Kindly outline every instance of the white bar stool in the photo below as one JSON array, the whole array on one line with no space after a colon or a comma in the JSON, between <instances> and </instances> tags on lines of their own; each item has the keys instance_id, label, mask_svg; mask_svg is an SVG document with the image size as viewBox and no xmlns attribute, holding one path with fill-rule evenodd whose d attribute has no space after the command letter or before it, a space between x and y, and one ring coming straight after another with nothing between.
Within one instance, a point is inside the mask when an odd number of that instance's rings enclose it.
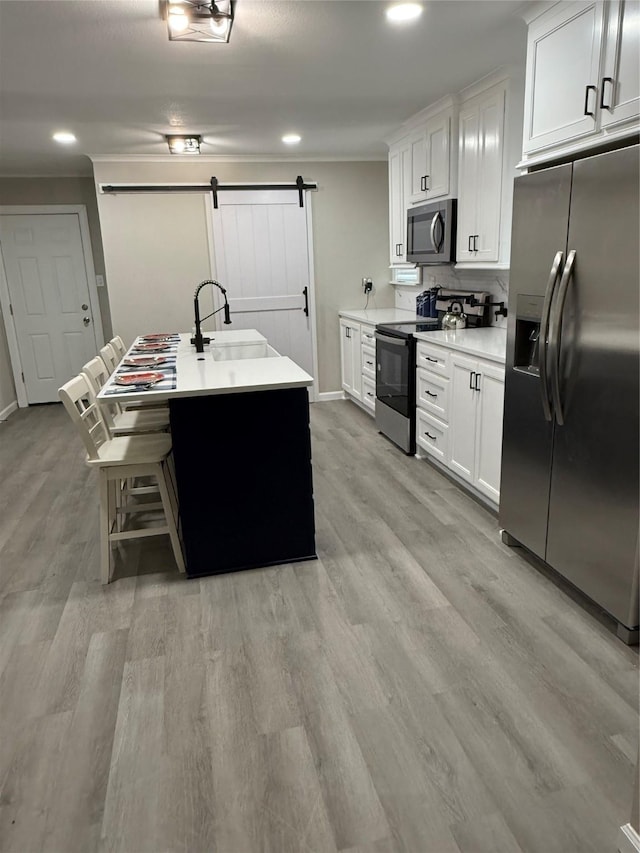
<instances>
[{"instance_id":1,"label":"white bar stool","mask_svg":"<svg viewBox=\"0 0 640 853\"><path fill-rule=\"evenodd\" d=\"M179 572L185 572L185 566L177 530L178 508L175 484L171 475L171 437L167 434L157 434L110 437L93 392L86 377L80 374L59 388L59 396L82 438L87 453L86 464L99 470L100 490L101 578L103 584L108 584L111 578L111 543L119 541L168 533ZM161 503L137 503L132 492L122 492L123 483L140 477L151 477L156 481ZM161 526L129 528L128 521L133 515L163 509L164 522ZM121 503L122 493L128 497L127 503Z\"/></svg>"},{"instance_id":2,"label":"white bar stool","mask_svg":"<svg viewBox=\"0 0 640 853\"><path fill-rule=\"evenodd\" d=\"M103 400L99 404L103 418L112 436L137 433L166 431L169 427L169 413L166 407L122 411L122 407L116 402L108 403ZM101 356L96 356L82 367L81 372L86 378L96 396L109 379L109 372Z\"/></svg>"},{"instance_id":3,"label":"white bar stool","mask_svg":"<svg viewBox=\"0 0 640 853\"><path fill-rule=\"evenodd\" d=\"M116 334L109 342L119 360L123 358L127 350L121 337Z\"/></svg>"}]
</instances>

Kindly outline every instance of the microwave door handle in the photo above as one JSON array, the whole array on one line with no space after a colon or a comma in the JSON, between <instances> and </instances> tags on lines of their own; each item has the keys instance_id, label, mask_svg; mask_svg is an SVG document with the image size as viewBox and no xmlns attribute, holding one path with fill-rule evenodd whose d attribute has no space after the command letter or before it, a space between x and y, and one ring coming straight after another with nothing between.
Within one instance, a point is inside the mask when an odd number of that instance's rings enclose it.
<instances>
[{"instance_id":1,"label":"microwave door handle","mask_svg":"<svg viewBox=\"0 0 640 853\"><path fill-rule=\"evenodd\" d=\"M442 222L442 217L440 211L437 211L432 219L430 230L431 236L431 241L434 248L436 252L439 252L441 248L443 240L442 238L437 242L436 235L436 228L438 221Z\"/></svg>"}]
</instances>

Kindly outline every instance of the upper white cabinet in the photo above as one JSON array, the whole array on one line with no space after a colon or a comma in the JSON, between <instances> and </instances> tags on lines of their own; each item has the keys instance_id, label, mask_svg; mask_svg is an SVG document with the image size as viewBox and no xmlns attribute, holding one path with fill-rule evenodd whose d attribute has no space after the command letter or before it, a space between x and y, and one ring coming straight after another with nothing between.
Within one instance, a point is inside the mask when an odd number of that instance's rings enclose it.
<instances>
[{"instance_id":1,"label":"upper white cabinet","mask_svg":"<svg viewBox=\"0 0 640 853\"><path fill-rule=\"evenodd\" d=\"M452 143L456 128L456 116L453 99L449 97L413 117L404 124L389 142L389 209L390 231L390 262L392 267L406 264L406 242L407 208L415 204L454 194L457 163L455 156L455 147Z\"/></svg>"},{"instance_id":2,"label":"upper white cabinet","mask_svg":"<svg viewBox=\"0 0 640 853\"><path fill-rule=\"evenodd\" d=\"M451 131L452 113L448 111L437 115L415 130L409 137L410 153L410 189L408 203L413 204L435 198L446 196L449 192L450 181L449 177L450 167Z\"/></svg>"},{"instance_id":3,"label":"upper white cabinet","mask_svg":"<svg viewBox=\"0 0 640 853\"><path fill-rule=\"evenodd\" d=\"M405 263L406 257L407 198L410 191L410 174L411 166L409 141L405 139L390 146L389 157L389 217L390 239L390 262L392 266Z\"/></svg>"},{"instance_id":4,"label":"upper white cabinet","mask_svg":"<svg viewBox=\"0 0 640 853\"><path fill-rule=\"evenodd\" d=\"M623 0L612 0L605 5L607 13L605 50L603 64L603 75L601 79L600 108L600 123L603 128L612 128L621 123L637 120L640 113L640 3Z\"/></svg>"},{"instance_id":5,"label":"upper white cabinet","mask_svg":"<svg viewBox=\"0 0 640 853\"><path fill-rule=\"evenodd\" d=\"M500 261L500 233L502 202L502 183L505 125L506 83L501 83L461 104L459 119L459 188L457 246L457 261L485 265Z\"/></svg>"},{"instance_id":6,"label":"upper white cabinet","mask_svg":"<svg viewBox=\"0 0 640 853\"><path fill-rule=\"evenodd\" d=\"M556 156L589 147L611 137L621 136L634 130L627 125L638 120L640 87L640 36L638 3L620 0L608 2L560 2L529 22L526 78L523 153L525 157L547 151Z\"/></svg>"}]
</instances>

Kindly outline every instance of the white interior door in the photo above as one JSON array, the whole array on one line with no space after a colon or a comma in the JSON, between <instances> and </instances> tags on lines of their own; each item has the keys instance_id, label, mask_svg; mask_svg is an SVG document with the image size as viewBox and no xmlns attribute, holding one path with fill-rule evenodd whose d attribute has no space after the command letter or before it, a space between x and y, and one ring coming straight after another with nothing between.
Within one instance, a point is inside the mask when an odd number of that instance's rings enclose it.
<instances>
[{"instance_id":1,"label":"white interior door","mask_svg":"<svg viewBox=\"0 0 640 853\"><path fill-rule=\"evenodd\" d=\"M96 354L98 346L96 339L78 214L0 215L0 243L28 403L43 403L58 401L58 388L79 371L83 364Z\"/></svg>"},{"instance_id":2,"label":"white interior door","mask_svg":"<svg viewBox=\"0 0 640 853\"><path fill-rule=\"evenodd\" d=\"M299 206L298 191L253 191L226 191L218 196L219 209L213 211L213 225L216 278L227 290L232 322L238 328L256 328L281 355L287 356L314 377L313 305L310 276L310 236L308 232L306 208Z\"/></svg>"}]
</instances>

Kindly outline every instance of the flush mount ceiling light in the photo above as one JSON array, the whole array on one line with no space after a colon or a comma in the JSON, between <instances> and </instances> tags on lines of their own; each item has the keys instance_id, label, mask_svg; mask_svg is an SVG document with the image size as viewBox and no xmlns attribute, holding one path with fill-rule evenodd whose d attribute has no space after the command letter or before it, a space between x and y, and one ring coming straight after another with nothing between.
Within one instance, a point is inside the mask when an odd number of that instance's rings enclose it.
<instances>
[{"instance_id":1,"label":"flush mount ceiling light","mask_svg":"<svg viewBox=\"0 0 640 853\"><path fill-rule=\"evenodd\" d=\"M301 136L297 134L293 133L291 134L287 134L282 137L282 142L289 145L298 144L301 140Z\"/></svg>"},{"instance_id":2,"label":"flush mount ceiling light","mask_svg":"<svg viewBox=\"0 0 640 853\"><path fill-rule=\"evenodd\" d=\"M390 6L386 11L387 19L393 22L407 22L417 19L422 13L422 6L417 3L401 3Z\"/></svg>"},{"instance_id":3,"label":"flush mount ceiling light","mask_svg":"<svg viewBox=\"0 0 640 853\"><path fill-rule=\"evenodd\" d=\"M200 154L201 137L198 135L167 135L166 138L171 154Z\"/></svg>"},{"instance_id":4,"label":"flush mount ceiling light","mask_svg":"<svg viewBox=\"0 0 640 853\"><path fill-rule=\"evenodd\" d=\"M168 27L169 39L175 41L219 42L228 43L233 21L234 8L234 0L217 0L217 2L206 2L199 0L166 0L166 16Z\"/></svg>"},{"instance_id":5,"label":"flush mount ceiling light","mask_svg":"<svg viewBox=\"0 0 640 853\"><path fill-rule=\"evenodd\" d=\"M76 142L77 140L74 134L70 132L64 131L60 131L55 133L54 133L52 137L54 141L63 144L71 144Z\"/></svg>"}]
</instances>

